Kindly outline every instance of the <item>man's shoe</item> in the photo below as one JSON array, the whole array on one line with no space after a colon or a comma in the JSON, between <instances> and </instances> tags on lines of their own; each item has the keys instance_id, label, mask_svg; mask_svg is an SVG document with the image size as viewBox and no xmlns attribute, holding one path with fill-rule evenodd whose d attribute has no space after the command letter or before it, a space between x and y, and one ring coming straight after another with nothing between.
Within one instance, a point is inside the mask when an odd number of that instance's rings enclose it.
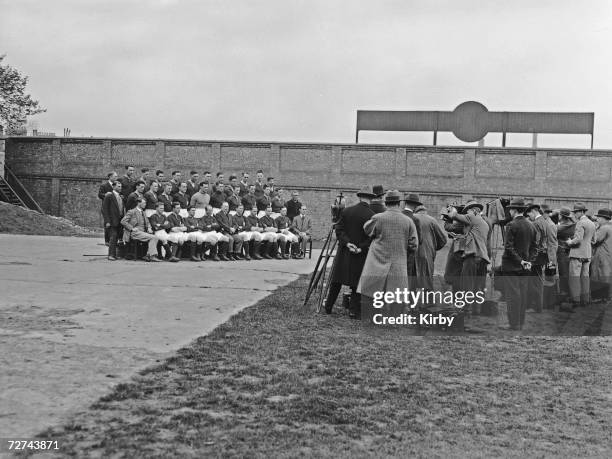
<instances>
[{"instance_id":1,"label":"man's shoe","mask_svg":"<svg viewBox=\"0 0 612 459\"><path fill-rule=\"evenodd\" d=\"M167 260L170 262L179 262L180 260L180 259L174 256L172 256Z\"/></svg>"},{"instance_id":2,"label":"man's shoe","mask_svg":"<svg viewBox=\"0 0 612 459\"><path fill-rule=\"evenodd\" d=\"M215 255L210 258L213 261L217 262L221 261L218 255Z\"/></svg>"},{"instance_id":3,"label":"man's shoe","mask_svg":"<svg viewBox=\"0 0 612 459\"><path fill-rule=\"evenodd\" d=\"M223 254L222 254L218 256L219 260L222 261L230 261L229 258L228 258Z\"/></svg>"},{"instance_id":4,"label":"man's shoe","mask_svg":"<svg viewBox=\"0 0 612 459\"><path fill-rule=\"evenodd\" d=\"M158 257L155 255L149 257L149 261L154 262L161 262L162 260Z\"/></svg>"},{"instance_id":5,"label":"man's shoe","mask_svg":"<svg viewBox=\"0 0 612 459\"><path fill-rule=\"evenodd\" d=\"M248 253L244 256L244 260L249 261L251 260L251 258Z\"/></svg>"},{"instance_id":6,"label":"man's shoe","mask_svg":"<svg viewBox=\"0 0 612 459\"><path fill-rule=\"evenodd\" d=\"M274 258L277 259L283 259L283 258L280 254L276 254Z\"/></svg>"},{"instance_id":7,"label":"man's shoe","mask_svg":"<svg viewBox=\"0 0 612 459\"><path fill-rule=\"evenodd\" d=\"M117 258L113 256L109 256L106 258L110 261L116 261L117 259Z\"/></svg>"},{"instance_id":8,"label":"man's shoe","mask_svg":"<svg viewBox=\"0 0 612 459\"><path fill-rule=\"evenodd\" d=\"M239 253L234 253L233 257L234 257L235 260L242 260L243 258L241 254Z\"/></svg>"},{"instance_id":9,"label":"man's shoe","mask_svg":"<svg viewBox=\"0 0 612 459\"><path fill-rule=\"evenodd\" d=\"M263 257L257 254L254 254L252 258L252 259L256 260L260 260L264 258Z\"/></svg>"},{"instance_id":10,"label":"man's shoe","mask_svg":"<svg viewBox=\"0 0 612 459\"><path fill-rule=\"evenodd\" d=\"M290 259L290 255L288 254L284 254L283 257L283 259Z\"/></svg>"},{"instance_id":11,"label":"man's shoe","mask_svg":"<svg viewBox=\"0 0 612 459\"><path fill-rule=\"evenodd\" d=\"M265 259L272 259L272 255L271 257L270 255L266 253L261 256Z\"/></svg>"}]
</instances>

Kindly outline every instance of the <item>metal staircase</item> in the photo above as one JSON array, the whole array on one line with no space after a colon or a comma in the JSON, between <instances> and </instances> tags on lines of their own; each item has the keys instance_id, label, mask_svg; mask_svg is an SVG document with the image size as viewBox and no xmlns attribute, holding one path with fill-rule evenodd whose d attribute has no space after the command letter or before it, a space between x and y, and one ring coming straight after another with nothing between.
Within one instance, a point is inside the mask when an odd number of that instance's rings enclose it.
<instances>
[{"instance_id":1,"label":"metal staircase","mask_svg":"<svg viewBox=\"0 0 612 459\"><path fill-rule=\"evenodd\" d=\"M0 200L12 204L24 207L27 207L21 199L15 192L4 178L0 176Z\"/></svg>"},{"instance_id":2,"label":"metal staircase","mask_svg":"<svg viewBox=\"0 0 612 459\"><path fill-rule=\"evenodd\" d=\"M11 204L21 206L44 214L44 212L37 202L34 199L23 185L6 164L4 165L6 176L4 177L0 174L0 200Z\"/></svg>"}]
</instances>

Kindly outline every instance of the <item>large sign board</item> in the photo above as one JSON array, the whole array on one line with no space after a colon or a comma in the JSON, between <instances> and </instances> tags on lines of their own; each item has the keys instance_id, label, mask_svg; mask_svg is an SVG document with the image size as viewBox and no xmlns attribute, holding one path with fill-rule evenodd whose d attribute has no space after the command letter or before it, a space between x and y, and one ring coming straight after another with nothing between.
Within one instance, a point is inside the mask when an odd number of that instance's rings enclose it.
<instances>
[{"instance_id":1,"label":"large sign board","mask_svg":"<svg viewBox=\"0 0 612 459\"><path fill-rule=\"evenodd\" d=\"M437 139L437 132L451 132L459 139L465 142L473 142L481 140L488 132L503 133L502 143L505 147L506 133L563 134L589 134L591 138L591 149L593 144L594 113L540 112L491 112L479 102L469 101L461 104L452 111L373 111L357 110L357 118L356 141L358 143L360 131L430 131L434 133L434 146Z\"/></svg>"}]
</instances>

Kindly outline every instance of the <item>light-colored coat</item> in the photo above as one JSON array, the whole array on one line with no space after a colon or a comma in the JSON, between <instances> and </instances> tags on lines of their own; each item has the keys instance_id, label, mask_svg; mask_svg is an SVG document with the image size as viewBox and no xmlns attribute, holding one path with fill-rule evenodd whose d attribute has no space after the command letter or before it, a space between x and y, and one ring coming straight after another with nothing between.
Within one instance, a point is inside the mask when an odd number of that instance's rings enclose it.
<instances>
[{"instance_id":1,"label":"light-colored coat","mask_svg":"<svg viewBox=\"0 0 612 459\"><path fill-rule=\"evenodd\" d=\"M137 208L132 209L128 210L126 214L121 221L122 226L125 228L124 235L124 241L128 242L131 238L139 240L149 240L148 232L151 228L150 222L148 220L143 211Z\"/></svg>"},{"instance_id":2,"label":"light-colored coat","mask_svg":"<svg viewBox=\"0 0 612 459\"><path fill-rule=\"evenodd\" d=\"M408 287L407 257L408 251L415 251L418 245L418 239L415 224L410 218L403 214L399 208L391 207L382 213L376 214L364 224L364 232L374 239L370 246L357 291L366 296L372 297L376 291L393 291L397 288L403 289Z\"/></svg>"},{"instance_id":3,"label":"light-colored coat","mask_svg":"<svg viewBox=\"0 0 612 459\"><path fill-rule=\"evenodd\" d=\"M592 255L592 243L595 239L595 225L586 215L581 216L576 225L574 236L568 243L570 249L569 258L591 259Z\"/></svg>"},{"instance_id":4,"label":"light-colored coat","mask_svg":"<svg viewBox=\"0 0 612 459\"><path fill-rule=\"evenodd\" d=\"M602 225L597 229L593 246L594 250L594 254L590 266L592 279L608 283L612 281L612 223L609 222Z\"/></svg>"}]
</instances>

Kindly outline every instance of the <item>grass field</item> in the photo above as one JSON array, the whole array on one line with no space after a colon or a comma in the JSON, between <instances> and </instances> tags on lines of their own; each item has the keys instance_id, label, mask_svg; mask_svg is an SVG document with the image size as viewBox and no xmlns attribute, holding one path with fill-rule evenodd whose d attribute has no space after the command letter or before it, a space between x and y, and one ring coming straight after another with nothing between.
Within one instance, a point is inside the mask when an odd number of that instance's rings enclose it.
<instances>
[{"instance_id":1,"label":"grass field","mask_svg":"<svg viewBox=\"0 0 612 459\"><path fill-rule=\"evenodd\" d=\"M521 338L425 337L412 335L404 329L371 330L343 315L318 315L300 305L307 281L305 276L246 310L158 366L142 371L131 383L121 385L63 426L46 431L42 436L57 439L64 455L103 457L234 456L263 457L332 456L339 457L390 456L445 457L611 457L610 423L612 416L610 338Z\"/></svg>"}]
</instances>

